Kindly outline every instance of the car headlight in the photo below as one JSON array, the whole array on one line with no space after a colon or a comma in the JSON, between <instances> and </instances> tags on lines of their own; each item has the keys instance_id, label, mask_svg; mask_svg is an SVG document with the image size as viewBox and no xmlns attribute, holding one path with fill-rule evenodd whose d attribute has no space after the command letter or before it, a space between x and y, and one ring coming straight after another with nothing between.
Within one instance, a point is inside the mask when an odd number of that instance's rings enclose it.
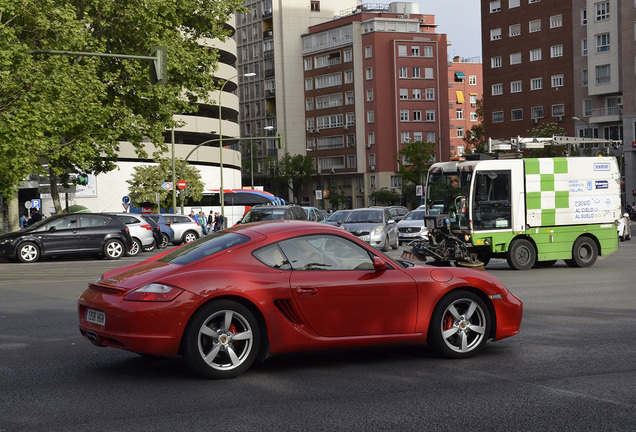
<instances>
[{"instance_id":1,"label":"car headlight","mask_svg":"<svg viewBox=\"0 0 636 432\"><path fill-rule=\"evenodd\" d=\"M152 283L134 290L125 295L123 299L127 301L138 301L161 302L168 302L173 300L184 291L182 289L166 285L156 283Z\"/></svg>"},{"instance_id":2,"label":"car headlight","mask_svg":"<svg viewBox=\"0 0 636 432\"><path fill-rule=\"evenodd\" d=\"M373 235L379 235L383 233L384 227L381 225L380 225L376 227L372 232Z\"/></svg>"}]
</instances>

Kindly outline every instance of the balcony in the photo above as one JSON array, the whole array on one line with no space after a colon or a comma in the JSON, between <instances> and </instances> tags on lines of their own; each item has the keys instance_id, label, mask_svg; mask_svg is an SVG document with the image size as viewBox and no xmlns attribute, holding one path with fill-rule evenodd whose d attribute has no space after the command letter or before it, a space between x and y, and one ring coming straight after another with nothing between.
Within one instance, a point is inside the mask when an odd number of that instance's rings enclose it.
<instances>
[{"instance_id":1,"label":"balcony","mask_svg":"<svg viewBox=\"0 0 636 432\"><path fill-rule=\"evenodd\" d=\"M262 13L262 18L264 19L272 17L272 12L273 14L272 8L267 8L269 9L264 9Z\"/></svg>"},{"instance_id":2,"label":"balcony","mask_svg":"<svg viewBox=\"0 0 636 432\"><path fill-rule=\"evenodd\" d=\"M268 89L266 90L265 91L265 98L275 98L276 96L276 90L274 89Z\"/></svg>"},{"instance_id":3,"label":"balcony","mask_svg":"<svg viewBox=\"0 0 636 432\"><path fill-rule=\"evenodd\" d=\"M275 75L275 70L276 69L272 68L264 71L264 76L267 77L271 77Z\"/></svg>"},{"instance_id":4,"label":"balcony","mask_svg":"<svg viewBox=\"0 0 636 432\"><path fill-rule=\"evenodd\" d=\"M598 108L592 109L591 115L589 119L589 123L602 123L617 122L622 120L622 106L613 106L615 107Z\"/></svg>"},{"instance_id":5,"label":"balcony","mask_svg":"<svg viewBox=\"0 0 636 432\"><path fill-rule=\"evenodd\" d=\"M268 50L263 51L263 56L265 59L274 57L274 50L272 49Z\"/></svg>"},{"instance_id":6,"label":"balcony","mask_svg":"<svg viewBox=\"0 0 636 432\"><path fill-rule=\"evenodd\" d=\"M273 30L268 30L263 32L263 39L266 39L273 38Z\"/></svg>"}]
</instances>

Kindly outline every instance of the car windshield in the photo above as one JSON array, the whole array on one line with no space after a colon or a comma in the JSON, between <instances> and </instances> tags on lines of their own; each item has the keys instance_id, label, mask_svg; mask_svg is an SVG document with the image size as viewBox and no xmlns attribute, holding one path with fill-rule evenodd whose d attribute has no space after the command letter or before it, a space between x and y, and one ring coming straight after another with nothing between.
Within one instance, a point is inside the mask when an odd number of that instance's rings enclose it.
<instances>
[{"instance_id":1,"label":"car windshield","mask_svg":"<svg viewBox=\"0 0 636 432\"><path fill-rule=\"evenodd\" d=\"M383 210L364 210L362 211L355 211L351 212L345 220L344 223L383 223Z\"/></svg>"},{"instance_id":2,"label":"car windshield","mask_svg":"<svg viewBox=\"0 0 636 432\"><path fill-rule=\"evenodd\" d=\"M330 221L335 221L342 220L351 212L349 211L336 211L329 216L327 220Z\"/></svg>"},{"instance_id":3,"label":"car windshield","mask_svg":"<svg viewBox=\"0 0 636 432\"><path fill-rule=\"evenodd\" d=\"M423 220L423 219L425 215L425 211L412 211L405 216L403 220Z\"/></svg>"},{"instance_id":4,"label":"car windshield","mask_svg":"<svg viewBox=\"0 0 636 432\"><path fill-rule=\"evenodd\" d=\"M158 261L175 264L185 265L207 257L220 251L228 249L249 241L249 237L239 234L219 231L204 237L197 241L185 245L174 250L158 260Z\"/></svg>"},{"instance_id":5,"label":"car windshield","mask_svg":"<svg viewBox=\"0 0 636 432\"><path fill-rule=\"evenodd\" d=\"M285 216L285 209L276 208L268 209L259 209L257 210L253 209L248 212L243 219L241 223L248 223L261 221L272 220L283 220Z\"/></svg>"}]
</instances>

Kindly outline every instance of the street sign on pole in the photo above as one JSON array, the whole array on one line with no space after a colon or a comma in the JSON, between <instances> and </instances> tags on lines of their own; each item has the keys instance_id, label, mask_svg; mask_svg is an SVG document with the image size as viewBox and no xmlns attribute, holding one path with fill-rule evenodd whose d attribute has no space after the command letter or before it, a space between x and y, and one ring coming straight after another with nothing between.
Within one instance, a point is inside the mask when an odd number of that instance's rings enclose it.
<instances>
[{"instance_id":1,"label":"street sign on pole","mask_svg":"<svg viewBox=\"0 0 636 432\"><path fill-rule=\"evenodd\" d=\"M122 201L122 203L127 204L128 204L132 201L131 200L129 196L123 196Z\"/></svg>"},{"instance_id":2,"label":"street sign on pole","mask_svg":"<svg viewBox=\"0 0 636 432\"><path fill-rule=\"evenodd\" d=\"M161 186L164 190L168 191L172 190L172 183L170 182L164 182Z\"/></svg>"},{"instance_id":3,"label":"street sign on pole","mask_svg":"<svg viewBox=\"0 0 636 432\"><path fill-rule=\"evenodd\" d=\"M180 190L182 190L186 188L187 184L188 183L184 180L182 179L178 181L177 186Z\"/></svg>"}]
</instances>

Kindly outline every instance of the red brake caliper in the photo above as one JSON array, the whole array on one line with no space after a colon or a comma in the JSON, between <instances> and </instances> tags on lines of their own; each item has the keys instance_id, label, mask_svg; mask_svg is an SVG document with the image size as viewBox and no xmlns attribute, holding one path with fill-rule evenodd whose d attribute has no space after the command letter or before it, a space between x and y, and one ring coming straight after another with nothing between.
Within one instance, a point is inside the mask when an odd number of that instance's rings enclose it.
<instances>
[{"instance_id":1,"label":"red brake caliper","mask_svg":"<svg viewBox=\"0 0 636 432\"><path fill-rule=\"evenodd\" d=\"M231 324L229 328L229 331L234 334L238 333L238 331L235 325L233 324ZM238 346L238 342L234 342L234 346L236 347Z\"/></svg>"},{"instance_id":2,"label":"red brake caliper","mask_svg":"<svg viewBox=\"0 0 636 432\"><path fill-rule=\"evenodd\" d=\"M448 330L453 326L454 320L452 316L452 315L449 314L445 317L443 325L444 329L444 330Z\"/></svg>"}]
</instances>

